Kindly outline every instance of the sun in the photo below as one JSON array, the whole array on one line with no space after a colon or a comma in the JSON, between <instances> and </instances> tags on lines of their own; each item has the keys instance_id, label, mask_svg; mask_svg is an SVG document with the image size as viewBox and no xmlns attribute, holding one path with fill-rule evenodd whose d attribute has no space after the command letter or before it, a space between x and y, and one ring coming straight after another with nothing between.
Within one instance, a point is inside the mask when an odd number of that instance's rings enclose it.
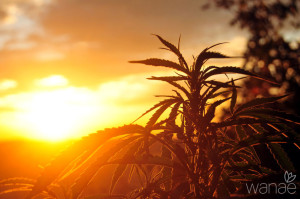
<instances>
[{"instance_id":1,"label":"sun","mask_svg":"<svg viewBox=\"0 0 300 199\"><path fill-rule=\"evenodd\" d=\"M148 92L148 86L143 83L134 83L133 80L140 80L141 76L135 77L130 77L114 81L110 81L100 84L97 88L93 87L72 85L68 79L62 75L50 75L44 78L39 78L32 81L32 87L27 91L7 95L0 100L0 107L7 107L7 111L0 114L0 128L5 129L1 136L10 139L10 138L49 141L54 142L69 139L78 139L91 133L94 133L101 129L117 126L130 123L136 119L136 115L143 112L145 104L140 100L144 98L139 98L143 92ZM11 83L7 87L15 86ZM139 120L143 123L146 120Z\"/></svg>"},{"instance_id":2,"label":"sun","mask_svg":"<svg viewBox=\"0 0 300 199\"><path fill-rule=\"evenodd\" d=\"M62 89L60 90L56 90L45 92L37 92L32 99L31 99L24 112L23 116L30 129L34 135L35 139L40 139L50 141L58 141L77 137L76 136L76 133L85 126L89 122L90 118L93 113L93 108L86 103L81 102L80 104L78 101L78 94L76 94L69 89Z\"/></svg>"}]
</instances>

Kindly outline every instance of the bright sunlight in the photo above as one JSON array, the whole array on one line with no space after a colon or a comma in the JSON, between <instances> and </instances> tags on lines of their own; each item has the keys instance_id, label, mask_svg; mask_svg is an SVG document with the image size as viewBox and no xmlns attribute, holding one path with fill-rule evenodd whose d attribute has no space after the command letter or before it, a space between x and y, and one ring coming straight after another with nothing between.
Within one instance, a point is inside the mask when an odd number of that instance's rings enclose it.
<instances>
[{"instance_id":1,"label":"bright sunlight","mask_svg":"<svg viewBox=\"0 0 300 199\"><path fill-rule=\"evenodd\" d=\"M15 109L14 113L19 127L26 131L30 134L31 139L34 139L50 141L59 141L67 139L80 137L79 132L84 130L82 129L87 129L87 126L94 126L93 118L97 112L101 112L100 107L102 106L95 107L92 101L94 97L88 89L75 87L68 85L68 79L61 75L52 75L50 76L36 80L34 85L37 89L29 93L13 96L7 100Z\"/></svg>"},{"instance_id":2,"label":"bright sunlight","mask_svg":"<svg viewBox=\"0 0 300 199\"><path fill-rule=\"evenodd\" d=\"M27 113L24 116L28 123L32 125L32 129L36 134L37 138L44 139L51 141L55 141L64 139L74 137L73 132L85 122L84 120L87 114L91 112L88 107L75 106L72 102L65 100L67 95L70 93L63 91L61 92L40 93L35 96L32 100ZM71 98L77 96L70 96Z\"/></svg>"},{"instance_id":3,"label":"bright sunlight","mask_svg":"<svg viewBox=\"0 0 300 199\"><path fill-rule=\"evenodd\" d=\"M129 123L136 119L133 113L142 113L144 108L144 104L139 104L138 96L142 96L149 90L145 82L140 80L144 75L133 77L129 77L108 82L99 85L98 88L92 89L85 87L79 87L72 84L64 75L55 74L34 80L33 79L30 91L10 95L0 98L0 107L6 107L5 111L0 114L0 123L2 127L7 133L3 132L2 136L39 140L52 141L51 142L69 139L76 139L103 128L118 125L122 122ZM7 80L2 89L9 87L13 89L12 80ZM134 104L131 103L134 98L136 100ZM13 85L18 85L15 81ZM122 108L122 113L119 112Z\"/></svg>"}]
</instances>

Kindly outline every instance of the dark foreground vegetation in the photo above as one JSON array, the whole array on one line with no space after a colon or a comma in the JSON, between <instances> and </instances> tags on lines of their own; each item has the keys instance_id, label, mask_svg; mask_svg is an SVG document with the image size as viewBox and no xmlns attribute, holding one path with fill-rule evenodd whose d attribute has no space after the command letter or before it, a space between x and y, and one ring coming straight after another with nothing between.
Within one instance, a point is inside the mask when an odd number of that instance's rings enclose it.
<instances>
[{"instance_id":1,"label":"dark foreground vegetation","mask_svg":"<svg viewBox=\"0 0 300 199\"><path fill-rule=\"evenodd\" d=\"M205 49L194 59L193 63L188 64L181 53L179 48L156 35L166 49L177 56L178 62L154 58L130 62L141 64L164 67L174 70L174 76L156 77L150 77L149 80L156 80L165 82L173 86L173 95L158 95L163 99L156 104L142 115L151 114L150 118L145 126L131 124L122 127L103 130L83 138L73 144L51 161L36 180L15 178L1 181L1 189L0 198L97 198L229 198L261 198L260 194L248 193L244 185L252 183L283 182L284 171L296 173L296 169L284 149L283 144L290 144L290 151L299 154L299 134L293 129L300 124L300 117L272 108L271 103L285 99L286 95L273 97L257 98L250 100L245 103L237 105L239 98L239 80L250 77L272 84L277 84L252 72L232 66L208 66L204 64L210 59L223 59L231 57L211 50L215 45ZM89 186L101 181L106 182L107 188L91 190ZM231 113L220 118L216 116L223 112L224 107ZM287 198L297 198L298 189L295 194L289 194ZM271 192L267 197L276 197L275 192ZM239 74L235 78L229 74ZM270 157L273 161L271 165L269 161Z\"/></svg>"}]
</instances>

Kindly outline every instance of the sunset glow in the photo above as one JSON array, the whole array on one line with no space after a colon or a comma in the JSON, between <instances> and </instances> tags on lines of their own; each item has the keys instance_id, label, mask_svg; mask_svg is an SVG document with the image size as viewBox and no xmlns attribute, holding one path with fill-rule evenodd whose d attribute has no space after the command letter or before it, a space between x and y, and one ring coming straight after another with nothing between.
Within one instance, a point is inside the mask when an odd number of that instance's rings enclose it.
<instances>
[{"instance_id":1,"label":"sunset glow","mask_svg":"<svg viewBox=\"0 0 300 199\"><path fill-rule=\"evenodd\" d=\"M92 107L77 105L70 100L77 98L76 94L68 91L69 90L60 90L47 93L37 93L29 103L28 110L25 110L24 116L24 120L31 126L32 130L38 138L50 140L58 140L73 137L72 133L78 128L82 127L84 123L86 123L87 118L93 111ZM76 101L79 103L81 101Z\"/></svg>"},{"instance_id":2,"label":"sunset glow","mask_svg":"<svg viewBox=\"0 0 300 199\"><path fill-rule=\"evenodd\" d=\"M119 125L132 122L137 117L136 115L142 113L144 105L139 104L139 100L144 98L144 95L149 92L149 85L145 79L144 74L139 77L131 76L122 78L117 81L111 81L101 84L94 89L72 86L68 79L62 75L55 74L39 79L32 80L32 89L27 92L9 94L0 100L0 106L7 109L0 114L2 129L13 133L4 135L2 138L11 137L52 141L58 141L68 139L75 139L108 126ZM15 89L17 83L11 80L6 80L0 85L3 90ZM125 110L121 113L118 113L120 109ZM134 105L133 101L137 102Z\"/></svg>"},{"instance_id":3,"label":"sunset glow","mask_svg":"<svg viewBox=\"0 0 300 199\"><path fill-rule=\"evenodd\" d=\"M300 0L143 0L0 0L0 199L61 199L114 198L139 199L174 198L178 199L195 198L275 198L282 196L298 197L300 181L295 177L299 173L300 139L300 39ZM262 186L267 179L269 190ZM282 184L286 185L286 190L278 187Z\"/></svg>"},{"instance_id":4,"label":"sunset glow","mask_svg":"<svg viewBox=\"0 0 300 199\"><path fill-rule=\"evenodd\" d=\"M169 72L160 67L154 68L128 63L129 60L137 60L149 57L156 57L177 61L166 51L155 51L162 45L151 34L159 34L171 42L177 43L180 34L182 44L180 48L184 55L197 55L203 48L219 42L229 42L215 49L225 54L239 56L246 48L247 34L239 29L227 25L231 17L230 13L221 10L217 12L213 9L204 12L199 9L203 3L196 1L190 1L186 3L179 1L172 1L172 9L170 9L170 1L142 1L129 1L125 4L121 1L92 1L88 3L83 1L33 0L18 0L6 1L0 1L0 58L1 62L0 91L0 138L4 140L15 139L27 139L58 140L70 138L77 138L107 127L118 126L130 123L152 105L155 100L153 96L159 93L158 88L165 92L167 90L164 86L158 87L156 83L144 79L152 75L162 75ZM242 63L243 59L217 61L217 64L238 66ZM299 37L299 32L291 32L288 37ZM193 56L187 56L187 61L191 64L193 60Z\"/></svg>"},{"instance_id":5,"label":"sunset glow","mask_svg":"<svg viewBox=\"0 0 300 199\"><path fill-rule=\"evenodd\" d=\"M197 28L199 16L198 3L194 2L190 5L175 2L174 9L165 15L165 11L168 6L167 2L160 5L161 9L157 10L155 4L149 3L130 2L124 5L117 1L91 1L88 5L82 1L30 0L25 3L14 1L1 1L0 7L4 14L0 16L0 50L1 66L0 89L0 137L5 140L16 139L27 139L55 141L73 138L78 138L101 129L130 123L150 107L155 100L153 96L159 91L156 82L145 80L150 75L171 73L161 68L153 68L130 64L127 61L157 55L154 50L160 47L158 40L155 44L152 33L162 34L176 41L181 33L186 47L182 47L183 52L188 54L211 44L206 38L211 36L211 32L204 31ZM246 41L244 35L234 36L228 35L212 42L231 41L233 42L223 50L233 49L232 54L239 54L243 49L232 48ZM181 9L186 9L186 13L190 13L182 20L190 23L175 23ZM156 20L151 16L164 17L168 24L169 28L165 30L164 20ZM156 10L154 15L143 15L145 10ZM169 53L162 51L157 57L168 58ZM222 20L226 12L214 19ZM165 86L160 86L161 92L166 90ZM215 22L215 27L221 23ZM188 62L193 61L190 56Z\"/></svg>"}]
</instances>

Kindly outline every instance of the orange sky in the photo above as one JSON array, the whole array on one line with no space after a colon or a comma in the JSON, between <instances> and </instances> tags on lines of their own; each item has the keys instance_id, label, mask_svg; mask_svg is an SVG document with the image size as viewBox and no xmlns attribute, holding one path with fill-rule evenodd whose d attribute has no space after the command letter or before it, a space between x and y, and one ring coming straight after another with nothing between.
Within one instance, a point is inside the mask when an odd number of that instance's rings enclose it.
<instances>
[{"instance_id":1,"label":"orange sky","mask_svg":"<svg viewBox=\"0 0 300 199\"><path fill-rule=\"evenodd\" d=\"M247 34L236 27L229 27L228 23L232 14L219 10L202 11L201 7L206 1L184 0L154 0L150 1L134 0L123 1L119 0L86 0L0 0L0 65L1 69L0 78L0 139L6 139L23 138L57 140L72 137L78 137L103 128L127 124L134 120L155 102L154 94L161 94L167 88L156 82L145 80L148 76L170 73L169 71L136 64L129 64L128 61L154 57L169 59L174 59L169 53L158 49L161 45L157 39L153 37L151 33L158 34L170 41L176 43L181 33L182 39L181 49L189 61L206 46L221 42L228 41L230 43L216 49L226 54L239 56L244 49ZM223 64L238 65L242 60L230 60Z\"/></svg>"}]
</instances>

